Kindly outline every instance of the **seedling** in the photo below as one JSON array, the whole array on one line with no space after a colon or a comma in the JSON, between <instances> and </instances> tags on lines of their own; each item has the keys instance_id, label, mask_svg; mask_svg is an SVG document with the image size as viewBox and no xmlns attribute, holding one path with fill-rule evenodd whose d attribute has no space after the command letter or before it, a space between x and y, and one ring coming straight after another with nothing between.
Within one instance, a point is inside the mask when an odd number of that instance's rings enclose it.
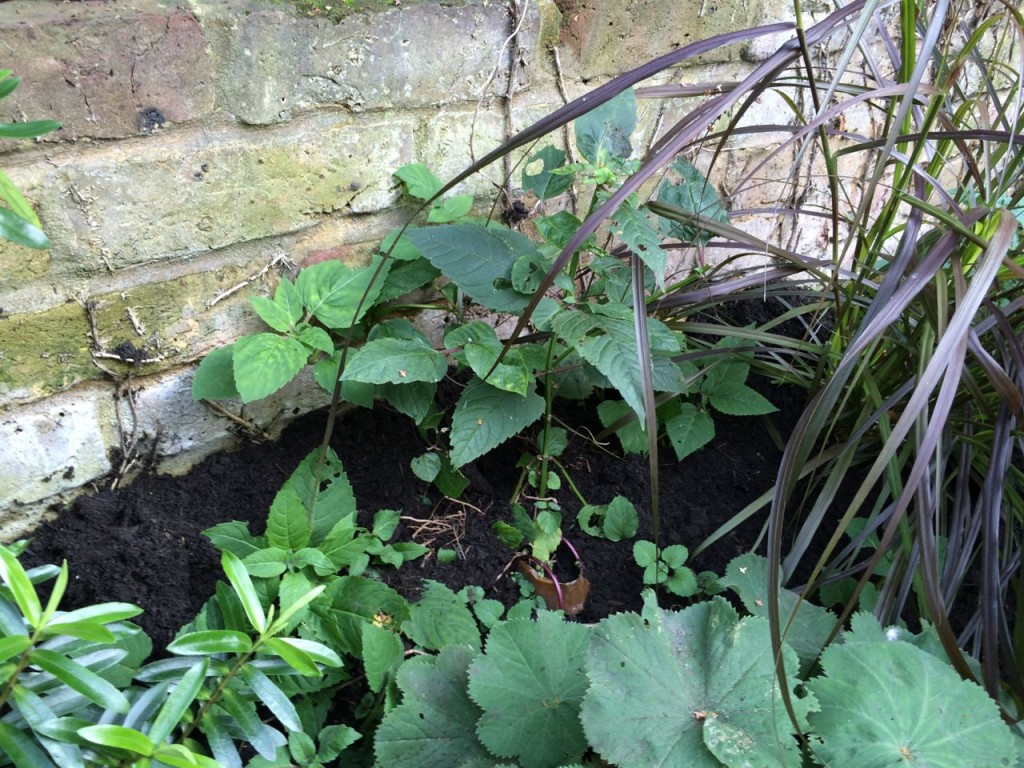
<instances>
[{"instance_id":1,"label":"seedling","mask_svg":"<svg viewBox=\"0 0 1024 768\"><path fill-rule=\"evenodd\" d=\"M644 570L643 577L644 584L664 589L680 597L690 597L698 593L698 584L696 576L692 570L684 565L688 557L688 549L682 545L671 545L659 551L653 541L642 540L635 543L633 548L634 560Z\"/></svg>"}]
</instances>

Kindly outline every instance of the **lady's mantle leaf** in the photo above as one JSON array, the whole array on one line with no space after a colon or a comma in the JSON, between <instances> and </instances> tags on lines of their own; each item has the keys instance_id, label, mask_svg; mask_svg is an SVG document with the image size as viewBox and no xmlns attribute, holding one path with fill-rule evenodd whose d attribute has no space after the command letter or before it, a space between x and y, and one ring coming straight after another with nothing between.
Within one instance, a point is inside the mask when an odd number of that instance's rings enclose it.
<instances>
[{"instance_id":1,"label":"lady's mantle leaf","mask_svg":"<svg viewBox=\"0 0 1024 768\"><path fill-rule=\"evenodd\" d=\"M828 647L820 658L826 676L813 679L806 685L820 701L821 711L811 717L811 723L820 738L814 751L819 760L845 768L888 768L892 766L925 766L935 768L1018 766L1013 735L1000 718L995 704L980 687L959 677L947 664L907 642L859 642Z\"/></svg>"},{"instance_id":2,"label":"lady's mantle leaf","mask_svg":"<svg viewBox=\"0 0 1024 768\"><path fill-rule=\"evenodd\" d=\"M490 764L491 757L476 738L475 727L481 712L467 694L468 665L479 652L464 646L453 645L444 648L438 656L418 656L401 665L396 679L404 695L403 702L385 716L376 732L375 749L378 764L392 768L451 768L471 764Z\"/></svg>"},{"instance_id":3,"label":"lady's mantle leaf","mask_svg":"<svg viewBox=\"0 0 1024 768\"><path fill-rule=\"evenodd\" d=\"M481 741L498 757L516 757L524 768L553 768L581 758L587 745L579 719L579 709L588 684L582 668L591 633L585 626L565 622L558 613L542 612L536 621L523 620L509 621L492 630L487 640L486 655L477 658L470 667L469 695L485 710L477 728Z\"/></svg>"},{"instance_id":4,"label":"lady's mantle leaf","mask_svg":"<svg viewBox=\"0 0 1024 768\"><path fill-rule=\"evenodd\" d=\"M534 391L529 391L525 397L492 386L474 377L460 398L453 413L451 439L452 449L450 458L453 466L457 468L483 455L506 440L519 433L539 418L544 412L544 399Z\"/></svg>"},{"instance_id":5,"label":"lady's mantle leaf","mask_svg":"<svg viewBox=\"0 0 1024 768\"><path fill-rule=\"evenodd\" d=\"M591 683L580 714L589 741L603 758L623 768L678 765L690 768L716 768L737 766L794 768L802 763L778 690L767 621L753 617L738 621L736 611L724 600L717 598L674 613L650 607L643 618L631 613L616 614L600 622L586 662ZM795 655L787 646L783 651L787 669L796 669ZM812 703L810 699L794 700L801 718Z\"/></svg>"}]
</instances>

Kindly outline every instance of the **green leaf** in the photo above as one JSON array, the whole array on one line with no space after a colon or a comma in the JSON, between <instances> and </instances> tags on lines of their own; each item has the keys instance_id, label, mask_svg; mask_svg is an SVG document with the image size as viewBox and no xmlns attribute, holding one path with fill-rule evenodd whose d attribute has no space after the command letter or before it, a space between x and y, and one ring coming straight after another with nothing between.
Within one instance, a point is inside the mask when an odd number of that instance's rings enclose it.
<instances>
[{"instance_id":1,"label":"green leaf","mask_svg":"<svg viewBox=\"0 0 1024 768\"><path fill-rule=\"evenodd\" d=\"M307 509L315 495L312 519L311 540L315 545L321 543L338 522L355 515L356 505L354 493L341 461L333 449L328 449L321 465L320 458L320 448L314 448L302 461L283 486L294 490Z\"/></svg>"},{"instance_id":2,"label":"green leaf","mask_svg":"<svg viewBox=\"0 0 1024 768\"><path fill-rule=\"evenodd\" d=\"M240 676L249 686L253 692L283 726L290 731L302 730L302 724L297 711L287 695L268 677L252 665L244 665L240 671Z\"/></svg>"},{"instance_id":3,"label":"green leaf","mask_svg":"<svg viewBox=\"0 0 1024 768\"><path fill-rule=\"evenodd\" d=\"M239 521L231 521L219 524L202 532L218 549L230 551L240 558L244 558L260 550L264 543L261 537L253 537L249 531L246 523Z\"/></svg>"},{"instance_id":4,"label":"green leaf","mask_svg":"<svg viewBox=\"0 0 1024 768\"><path fill-rule=\"evenodd\" d=\"M351 353L342 379L377 384L399 384L415 382L437 382L447 373L447 362L443 354L433 349L423 341L391 338L380 338L368 342L362 347Z\"/></svg>"},{"instance_id":5,"label":"green leaf","mask_svg":"<svg viewBox=\"0 0 1024 768\"><path fill-rule=\"evenodd\" d=\"M767 414L779 409L758 392L743 384L731 387L721 386L716 388L709 398L711 405L721 412L732 416L749 416Z\"/></svg>"},{"instance_id":6,"label":"green leaf","mask_svg":"<svg viewBox=\"0 0 1024 768\"><path fill-rule=\"evenodd\" d=\"M615 211L612 217L613 232L644 264L654 275L659 288L664 287L667 264L667 254L661 247L661 237L648 216L647 211L637 209L635 196L632 196Z\"/></svg>"},{"instance_id":7,"label":"green leaf","mask_svg":"<svg viewBox=\"0 0 1024 768\"><path fill-rule=\"evenodd\" d=\"M88 606L64 613L56 617L47 624L49 629L58 628L67 624L82 623L105 624L129 619L142 613L142 608L132 604L119 602L107 602Z\"/></svg>"},{"instance_id":8,"label":"green leaf","mask_svg":"<svg viewBox=\"0 0 1024 768\"><path fill-rule=\"evenodd\" d=\"M679 413L665 421L665 429L676 455L677 460L681 461L707 444L714 438L715 432L714 422L707 411L701 410L691 403L680 403L679 408Z\"/></svg>"},{"instance_id":9,"label":"green leaf","mask_svg":"<svg viewBox=\"0 0 1024 768\"><path fill-rule=\"evenodd\" d=\"M380 693L386 681L396 674L404 659L404 648L400 637L391 631L371 623L364 623L362 631L363 663L369 688L375 693Z\"/></svg>"},{"instance_id":10,"label":"green leaf","mask_svg":"<svg viewBox=\"0 0 1024 768\"><path fill-rule=\"evenodd\" d=\"M607 507L604 517L603 526L605 537L611 541L616 542L631 538L636 535L639 524L638 514L633 504L627 498L617 495Z\"/></svg>"},{"instance_id":11,"label":"green leaf","mask_svg":"<svg viewBox=\"0 0 1024 768\"><path fill-rule=\"evenodd\" d=\"M276 494L267 519L266 535L268 544L273 547L279 547L286 550L297 550L303 548L310 542L311 532L304 501L294 486L286 484Z\"/></svg>"},{"instance_id":12,"label":"green leaf","mask_svg":"<svg viewBox=\"0 0 1024 768\"><path fill-rule=\"evenodd\" d=\"M253 747L263 758L272 758L276 752L277 740L277 732L262 722L257 712L254 702L245 699L230 687L225 687L221 692L217 705L227 716L233 728L237 730L241 737Z\"/></svg>"},{"instance_id":13,"label":"green leaf","mask_svg":"<svg viewBox=\"0 0 1024 768\"><path fill-rule=\"evenodd\" d=\"M193 400L208 400L230 399L238 396L238 390L235 384L233 355L234 351L234 343L227 346L215 349L206 355L194 373L191 389Z\"/></svg>"},{"instance_id":14,"label":"green leaf","mask_svg":"<svg viewBox=\"0 0 1024 768\"><path fill-rule=\"evenodd\" d=\"M198 655L202 656L220 653L246 653L252 649L252 641L247 635L241 632L229 630L203 630L184 634L178 637L166 647L169 652L179 655Z\"/></svg>"},{"instance_id":15,"label":"green leaf","mask_svg":"<svg viewBox=\"0 0 1024 768\"><path fill-rule=\"evenodd\" d=\"M31 138L37 137L61 129L61 123L53 120L40 120L38 121L30 121L18 123L0 123L0 137L16 139Z\"/></svg>"},{"instance_id":16,"label":"green leaf","mask_svg":"<svg viewBox=\"0 0 1024 768\"><path fill-rule=\"evenodd\" d=\"M392 265L385 283L378 297L378 302L383 302L402 297L422 287L428 286L440 275L440 271L420 256L418 251L409 242L409 247L414 253L414 260L406 261L400 261ZM407 238L403 237L400 242L408 242ZM393 253L392 259L400 258Z\"/></svg>"},{"instance_id":17,"label":"green leaf","mask_svg":"<svg viewBox=\"0 0 1024 768\"><path fill-rule=\"evenodd\" d=\"M442 467L442 460L441 456L433 452L427 452L412 459L410 464L413 474L421 480L428 483L433 482L440 472Z\"/></svg>"},{"instance_id":18,"label":"green leaf","mask_svg":"<svg viewBox=\"0 0 1024 768\"><path fill-rule=\"evenodd\" d=\"M95 673L60 653L36 647L29 655L30 663L39 667L67 686L101 707L124 713L129 709L129 703L126 697L109 682Z\"/></svg>"},{"instance_id":19,"label":"green leaf","mask_svg":"<svg viewBox=\"0 0 1024 768\"><path fill-rule=\"evenodd\" d=\"M283 333L290 331L294 326L295 321L291 317L288 309L279 305L274 301L265 297L250 297L250 301L257 313L264 322L276 331Z\"/></svg>"},{"instance_id":20,"label":"green leaf","mask_svg":"<svg viewBox=\"0 0 1024 768\"><path fill-rule=\"evenodd\" d=\"M50 242L44 233L33 223L17 215L6 208L0 207L0 238L8 240L18 245L38 250L45 250L50 248Z\"/></svg>"},{"instance_id":21,"label":"green leaf","mask_svg":"<svg viewBox=\"0 0 1024 768\"><path fill-rule=\"evenodd\" d=\"M297 331L295 337L298 340L311 350L323 352L328 355L333 356L335 349L333 341L330 336L324 329L317 326L301 326Z\"/></svg>"},{"instance_id":22,"label":"green leaf","mask_svg":"<svg viewBox=\"0 0 1024 768\"><path fill-rule=\"evenodd\" d=\"M184 720L185 714L201 690L208 667L208 659L201 659L198 663L194 664L180 679L173 688L151 724L148 734L155 744L162 744Z\"/></svg>"},{"instance_id":23,"label":"green leaf","mask_svg":"<svg viewBox=\"0 0 1024 768\"><path fill-rule=\"evenodd\" d=\"M377 511L374 516L372 527L372 534L382 541L387 541L392 537L400 521L400 514L397 510L383 509Z\"/></svg>"},{"instance_id":24,"label":"green leaf","mask_svg":"<svg viewBox=\"0 0 1024 768\"><path fill-rule=\"evenodd\" d=\"M625 159L632 153L630 138L636 126L637 116L636 96L631 88L620 94L577 119L574 125L577 148L584 157L592 163L604 165L610 157Z\"/></svg>"},{"instance_id":25,"label":"green leaf","mask_svg":"<svg viewBox=\"0 0 1024 768\"><path fill-rule=\"evenodd\" d=\"M475 321L451 329L446 334L444 339L445 347L451 350L462 348L462 357L480 379L486 379L487 383L501 389L525 396L532 378L531 371L526 364L520 351L516 349L509 350L502 362L495 365L503 348L502 342L498 339L493 327L481 321Z\"/></svg>"},{"instance_id":26,"label":"green leaf","mask_svg":"<svg viewBox=\"0 0 1024 768\"><path fill-rule=\"evenodd\" d=\"M463 644L476 649L480 648L480 632L471 612L452 590L440 583L432 580L426 580L425 589L421 598L410 606L410 618L402 624L402 630L414 643L428 650L439 650L450 645Z\"/></svg>"},{"instance_id":27,"label":"green leaf","mask_svg":"<svg viewBox=\"0 0 1024 768\"><path fill-rule=\"evenodd\" d=\"M550 145L540 150L528 159L522 173L522 185L524 190L531 191L542 201L563 194L573 185L573 175L569 173L559 174L552 173L565 165L566 153L562 150Z\"/></svg>"},{"instance_id":28,"label":"green leaf","mask_svg":"<svg viewBox=\"0 0 1024 768\"><path fill-rule=\"evenodd\" d=\"M779 595L779 607L784 637L789 645L796 651L806 669L818 656L835 626L836 617L824 608L800 600L797 593L783 589ZM734 591L740 598L745 609L753 615L767 618L768 561L762 555L746 554L735 558L728 564L725 576L719 580L721 585Z\"/></svg>"},{"instance_id":29,"label":"green leaf","mask_svg":"<svg viewBox=\"0 0 1024 768\"><path fill-rule=\"evenodd\" d=\"M397 385L389 384L379 385L379 392L382 398L398 411L412 419L415 424L419 425L430 414L437 388L436 382L411 382Z\"/></svg>"},{"instance_id":30,"label":"green leaf","mask_svg":"<svg viewBox=\"0 0 1024 768\"><path fill-rule=\"evenodd\" d=\"M503 442L521 432L544 413L544 399L534 391L529 391L525 397L494 387L475 377L465 389L456 405L452 419L451 444L451 463L457 468L485 454Z\"/></svg>"},{"instance_id":31,"label":"green leaf","mask_svg":"<svg viewBox=\"0 0 1024 768\"><path fill-rule=\"evenodd\" d=\"M235 385L243 402L248 403L262 398L280 389L297 375L305 365L308 357L305 346L296 339L269 333L262 333L240 338L233 346L233 366Z\"/></svg>"},{"instance_id":32,"label":"green leaf","mask_svg":"<svg viewBox=\"0 0 1024 768\"><path fill-rule=\"evenodd\" d=\"M906 642L896 641L829 645L819 659L826 676L811 679L805 685L819 701L821 711L809 717L817 737L812 742L815 756L829 764L851 768L888 768L892 766L927 766L931 768L962 768L966 766L1018 766L1013 734L1000 718L997 707L980 686L964 680L944 662Z\"/></svg>"},{"instance_id":33,"label":"green leaf","mask_svg":"<svg viewBox=\"0 0 1024 768\"><path fill-rule=\"evenodd\" d=\"M316 757L322 762L335 760L341 752L362 736L358 731L346 725L330 725L323 728L318 737L320 748Z\"/></svg>"},{"instance_id":34,"label":"green leaf","mask_svg":"<svg viewBox=\"0 0 1024 768\"><path fill-rule=\"evenodd\" d=\"M91 743L107 747L125 750L143 756L149 756L153 754L155 746L152 740L144 734L134 729L114 724L103 724L101 725L92 725L79 729L78 734Z\"/></svg>"},{"instance_id":35,"label":"green leaf","mask_svg":"<svg viewBox=\"0 0 1024 768\"><path fill-rule=\"evenodd\" d=\"M0 168L0 201L6 202L10 212L37 228L41 226L37 215L31 205L21 193L6 173Z\"/></svg>"},{"instance_id":36,"label":"green leaf","mask_svg":"<svg viewBox=\"0 0 1024 768\"><path fill-rule=\"evenodd\" d=\"M648 446L646 435L640 423L632 409L625 401L605 400L598 404L598 415L603 426L607 428L628 416L632 417L625 425L615 430L616 435L624 453L646 454Z\"/></svg>"},{"instance_id":37,"label":"green leaf","mask_svg":"<svg viewBox=\"0 0 1024 768\"><path fill-rule=\"evenodd\" d=\"M20 730L5 722L0 721L0 749L12 762L16 768L55 768L54 764L43 750L39 747L35 741Z\"/></svg>"},{"instance_id":38,"label":"green leaf","mask_svg":"<svg viewBox=\"0 0 1024 768\"><path fill-rule=\"evenodd\" d=\"M436 202L428 214L428 223L448 223L457 221L463 218L470 212L474 200L472 195L459 195Z\"/></svg>"},{"instance_id":39,"label":"green leaf","mask_svg":"<svg viewBox=\"0 0 1024 768\"><path fill-rule=\"evenodd\" d=\"M264 642L262 647L264 651L272 652L287 663L291 667L304 676L318 676L322 673L312 658L301 649L286 642L284 638L270 638Z\"/></svg>"},{"instance_id":40,"label":"green leaf","mask_svg":"<svg viewBox=\"0 0 1024 768\"><path fill-rule=\"evenodd\" d=\"M657 548L654 542L646 540L641 540L634 543L633 548L633 555L635 563L642 568L647 568L657 563Z\"/></svg>"},{"instance_id":41,"label":"green leaf","mask_svg":"<svg viewBox=\"0 0 1024 768\"><path fill-rule=\"evenodd\" d=\"M410 163L400 167L393 175L402 181L409 195L422 200L427 200L434 196L444 186L442 181L422 163Z\"/></svg>"},{"instance_id":42,"label":"green leaf","mask_svg":"<svg viewBox=\"0 0 1024 768\"><path fill-rule=\"evenodd\" d=\"M371 287L371 281L380 263L380 256L375 256L368 266L353 267L336 260L325 261L305 268L298 275L296 286L306 309L330 329L341 330L351 327L374 305L387 276L390 262L384 265Z\"/></svg>"},{"instance_id":43,"label":"green leaf","mask_svg":"<svg viewBox=\"0 0 1024 768\"><path fill-rule=\"evenodd\" d=\"M357 657L361 656L361 639L362 625L378 616L387 616L400 624L410 616L408 602L394 590L377 581L357 576L342 576L330 585L325 596L330 602L330 608L325 608L318 604L313 611L322 618L333 647L339 652Z\"/></svg>"},{"instance_id":44,"label":"green leaf","mask_svg":"<svg viewBox=\"0 0 1024 768\"><path fill-rule=\"evenodd\" d=\"M535 244L526 237L517 232L468 223L411 229L406 234L426 259L478 303L494 311L518 313L526 307L530 297L511 289L511 273L516 260L522 256L537 252Z\"/></svg>"},{"instance_id":45,"label":"green leaf","mask_svg":"<svg viewBox=\"0 0 1024 768\"><path fill-rule=\"evenodd\" d=\"M221 563L226 575L241 603L251 625L257 632L262 633L266 630L267 622L265 614L246 567L238 557L228 551L223 551L221 559Z\"/></svg>"},{"instance_id":46,"label":"green leaf","mask_svg":"<svg viewBox=\"0 0 1024 768\"><path fill-rule=\"evenodd\" d=\"M689 768L721 768L722 764L798 768L802 759L778 690L767 621L756 618L737 619L736 612L720 597L676 612L667 612L648 604L643 617L630 613L617 614L600 621L588 654L587 670L591 684L583 703L581 717L590 744L609 762L638 768L685 765ZM809 699L794 699L801 723L813 702ZM783 654L786 670L796 670L794 652L784 646ZM737 760L731 751L736 742L743 745L745 763ZM791 689L799 683L790 679Z\"/></svg>"},{"instance_id":47,"label":"green leaf","mask_svg":"<svg viewBox=\"0 0 1024 768\"><path fill-rule=\"evenodd\" d=\"M636 335L632 310L620 305L602 307L600 314L579 310L567 310L555 316L553 325L556 332L574 346L580 355L606 376L642 422L644 411ZM667 327L652 318L648 320L649 342L652 355L653 381L655 391L678 391L682 386L681 372L671 361L670 355L679 353L678 340Z\"/></svg>"},{"instance_id":48,"label":"green leaf","mask_svg":"<svg viewBox=\"0 0 1024 768\"><path fill-rule=\"evenodd\" d=\"M717 193L701 172L684 159L678 157L672 166L672 171L678 178L677 182L668 177L659 188L657 196L658 201L679 208L688 213L697 214L709 219L723 223L729 223L729 217ZM679 222L661 218L660 227L666 235L690 244L705 244L713 237L712 233L699 228L696 224Z\"/></svg>"},{"instance_id":49,"label":"green leaf","mask_svg":"<svg viewBox=\"0 0 1024 768\"><path fill-rule=\"evenodd\" d=\"M450 768L476 761L491 761L491 755L478 741L475 728L482 712L467 694L468 668L478 651L462 646L447 646L436 656L416 656L401 666L397 676L397 682L403 693L402 703L384 717L376 732L374 745L377 764L391 768Z\"/></svg>"},{"instance_id":50,"label":"green leaf","mask_svg":"<svg viewBox=\"0 0 1024 768\"><path fill-rule=\"evenodd\" d=\"M583 667L590 631L580 624L565 622L559 613L544 611L535 621L517 620L498 625L489 633L485 654L474 660L470 668L469 694L484 711L477 728L480 739L495 755L516 759L525 768L552 768L580 758L588 745L579 721L580 708L588 683Z\"/></svg>"},{"instance_id":51,"label":"green leaf","mask_svg":"<svg viewBox=\"0 0 1024 768\"><path fill-rule=\"evenodd\" d=\"M326 554L317 548L306 547L294 552L291 561L294 567L299 568L311 567L318 576L327 576L336 573L338 569Z\"/></svg>"},{"instance_id":52,"label":"green leaf","mask_svg":"<svg viewBox=\"0 0 1024 768\"><path fill-rule=\"evenodd\" d=\"M13 554L4 546L0 544L0 578L8 585L14 600L25 619L32 626L38 628L42 614L42 606L38 596L30 580L21 564Z\"/></svg>"},{"instance_id":53,"label":"green leaf","mask_svg":"<svg viewBox=\"0 0 1024 768\"><path fill-rule=\"evenodd\" d=\"M579 228L582 223L577 217L567 211L559 211L549 216L539 217L534 221L541 235L548 243L561 249L565 247Z\"/></svg>"},{"instance_id":54,"label":"green leaf","mask_svg":"<svg viewBox=\"0 0 1024 768\"><path fill-rule=\"evenodd\" d=\"M26 635L14 635L0 638L0 663L21 654L26 650L32 647L32 640Z\"/></svg>"},{"instance_id":55,"label":"green leaf","mask_svg":"<svg viewBox=\"0 0 1024 768\"><path fill-rule=\"evenodd\" d=\"M287 570L288 551L278 547L269 547L258 550L242 559L250 575L256 578L273 578L282 574Z\"/></svg>"}]
</instances>

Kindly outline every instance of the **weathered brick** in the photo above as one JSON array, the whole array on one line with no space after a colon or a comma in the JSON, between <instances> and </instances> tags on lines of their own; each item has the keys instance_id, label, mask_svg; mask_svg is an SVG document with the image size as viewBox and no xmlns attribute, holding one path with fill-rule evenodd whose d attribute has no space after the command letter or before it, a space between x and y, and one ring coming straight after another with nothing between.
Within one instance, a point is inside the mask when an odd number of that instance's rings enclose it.
<instances>
[{"instance_id":1,"label":"weathered brick","mask_svg":"<svg viewBox=\"0 0 1024 768\"><path fill-rule=\"evenodd\" d=\"M379 12L354 14L336 24L321 18L300 18L280 8L248 6L248 14L240 14L241 0L203 0L194 4L216 52L221 84L221 105L244 123L265 124L287 120L296 112L327 105L342 106L353 111L421 107L471 100L504 92L508 50L502 46L511 29L505 3L486 2L404 5ZM529 53L536 53L538 40L549 38L540 33L542 17L550 27L558 18L549 8L543 16L530 2L528 18L521 31L521 47ZM488 80L497 65L499 74L488 85Z\"/></svg>"},{"instance_id":2,"label":"weathered brick","mask_svg":"<svg viewBox=\"0 0 1024 768\"><path fill-rule=\"evenodd\" d=\"M720 34L792 18L791 5L781 0L729 0L684 0L668 3L663 0L558 0L565 22L562 38L575 55L578 74L583 80L619 74L677 48ZM742 44L718 49L702 56L699 62L730 61L749 54Z\"/></svg>"},{"instance_id":3,"label":"weathered brick","mask_svg":"<svg viewBox=\"0 0 1024 768\"><path fill-rule=\"evenodd\" d=\"M117 138L140 133L147 125L188 122L204 117L214 108L216 94L213 69L202 30L191 12L154 0L139 0L130 5L99 3L43 3L32 0L12 0L6 3L0 16L0 46L5 52L5 63L24 81L12 95L0 103L0 120L53 118L61 121L64 129L46 139Z\"/></svg>"},{"instance_id":4,"label":"weathered brick","mask_svg":"<svg viewBox=\"0 0 1024 768\"><path fill-rule=\"evenodd\" d=\"M312 115L286 126L260 130L230 126L184 132L167 132L142 140L98 146L89 151L57 156L52 162L10 167L11 178L38 203L39 215L53 244L49 274L54 278L90 274L142 264L177 259L239 243L301 230L313 225L330 213L367 213L385 208L397 198L391 171L412 158L413 118L362 121L336 113ZM4 254L11 246L0 243L0 261L22 258ZM0 290L14 285L0 275Z\"/></svg>"}]
</instances>

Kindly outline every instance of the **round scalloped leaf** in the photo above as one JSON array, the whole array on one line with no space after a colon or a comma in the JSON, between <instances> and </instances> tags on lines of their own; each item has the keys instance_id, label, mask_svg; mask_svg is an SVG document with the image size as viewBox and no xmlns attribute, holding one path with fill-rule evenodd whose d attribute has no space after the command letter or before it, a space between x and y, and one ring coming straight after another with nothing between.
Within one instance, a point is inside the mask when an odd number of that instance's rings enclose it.
<instances>
[{"instance_id":1,"label":"round scalloped leaf","mask_svg":"<svg viewBox=\"0 0 1024 768\"><path fill-rule=\"evenodd\" d=\"M582 625L565 622L559 613L542 612L536 621L514 620L500 625L491 631L486 644L486 654L475 659L470 669L469 694L485 710L476 729L480 739L496 756L517 759L524 768L554 768L581 758L587 745L579 719L579 710L588 683L582 667L591 633Z\"/></svg>"},{"instance_id":2,"label":"round scalloped leaf","mask_svg":"<svg viewBox=\"0 0 1024 768\"><path fill-rule=\"evenodd\" d=\"M600 623L588 654L587 667L591 683L580 714L589 743L607 760L623 768L678 766L693 768L750 767L797 768L802 762L778 689L767 621L752 617L739 620L734 609L720 597L673 613L649 606L642 617L628 612L608 617ZM803 720L814 700L793 697L799 719ZM795 653L784 645L785 668L797 669ZM790 678L791 689L798 682Z\"/></svg>"},{"instance_id":3,"label":"round scalloped leaf","mask_svg":"<svg viewBox=\"0 0 1024 768\"><path fill-rule=\"evenodd\" d=\"M935 768L993 768L1019 765L1012 733L1000 718L997 707L981 687L960 678L950 666L907 642L860 642L829 646L820 658L826 676L810 680L806 686L819 699L820 711L809 718L816 735L815 756L826 764L854 768L886 768L904 766Z\"/></svg>"},{"instance_id":4,"label":"round scalloped leaf","mask_svg":"<svg viewBox=\"0 0 1024 768\"><path fill-rule=\"evenodd\" d=\"M404 694L403 702L385 716L376 732L375 749L377 764L391 768L449 768L466 765L493 765L493 759L476 739L475 726L482 712L467 695L467 678L469 665L478 652L466 646L453 645L444 648L438 656L419 656L409 660L398 670L397 681Z\"/></svg>"}]
</instances>

